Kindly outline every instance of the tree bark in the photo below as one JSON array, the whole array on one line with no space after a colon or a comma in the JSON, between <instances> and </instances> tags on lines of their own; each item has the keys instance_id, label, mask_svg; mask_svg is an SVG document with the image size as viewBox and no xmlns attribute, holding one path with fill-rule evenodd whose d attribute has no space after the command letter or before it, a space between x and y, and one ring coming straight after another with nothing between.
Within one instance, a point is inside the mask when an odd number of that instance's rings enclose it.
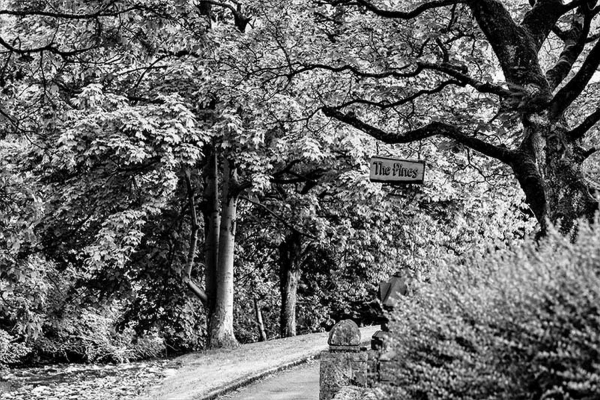
<instances>
[{"instance_id":1,"label":"tree bark","mask_svg":"<svg viewBox=\"0 0 600 400\"><path fill-rule=\"evenodd\" d=\"M216 275L218 260L218 254L220 227L219 200L218 195L219 191L217 175L217 154L214 149L209 157L209 160L205 168L205 184L203 208L202 208L205 224L205 245L204 249L205 259L205 290L207 297L207 307L208 320L210 320L214 311L217 284L216 279Z\"/></svg>"},{"instance_id":2,"label":"tree bark","mask_svg":"<svg viewBox=\"0 0 600 400\"><path fill-rule=\"evenodd\" d=\"M261 309L260 309L258 300L255 298L253 299L254 303L254 306L256 319L259 335L259 341L267 341L267 338L263 320L262 313Z\"/></svg>"},{"instance_id":3,"label":"tree bark","mask_svg":"<svg viewBox=\"0 0 600 400\"><path fill-rule=\"evenodd\" d=\"M586 157L584 150L568 138L564 120L554 121L548 120L544 114L530 116L524 123L526 134L523 148L527 147L531 155L530 159L535 161L540 179L538 186L543 186L544 193L538 197L543 199L545 204L538 206L539 200L535 199L529 200L528 194L528 202L534 211L542 227L541 233L545 234L546 225L544 221L549 221L564 233L570 232L578 218L584 218L592 222L594 214L598 207L597 202L583 175L582 164ZM521 186L526 193L532 190L530 186L524 185L520 180Z\"/></svg>"},{"instance_id":4,"label":"tree bark","mask_svg":"<svg viewBox=\"0 0 600 400\"><path fill-rule=\"evenodd\" d=\"M302 237L299 232L294 231L287 236L280 246L280 283L281 299L280 322L280 337L291 337L296 335L296 316L297 292L299 281L301 276L302 252Z\"/></svg>"},{"instance_id":5,"label":"tree bark","mask_svg":"<svg viewBox=\"0 0 600 400\"><path fill-rule=\"evenodd\" d=\"M234 275L234 252L237 210L237 205L239 194L236 169L230 165L230 161L226 160L224 164L223 183L221 206L222 207L219 240L218 262L216 274L216 294L214 312L209 324L209 348L234 347L238 345L233 329Z\"/></svg>"}]
</instances>

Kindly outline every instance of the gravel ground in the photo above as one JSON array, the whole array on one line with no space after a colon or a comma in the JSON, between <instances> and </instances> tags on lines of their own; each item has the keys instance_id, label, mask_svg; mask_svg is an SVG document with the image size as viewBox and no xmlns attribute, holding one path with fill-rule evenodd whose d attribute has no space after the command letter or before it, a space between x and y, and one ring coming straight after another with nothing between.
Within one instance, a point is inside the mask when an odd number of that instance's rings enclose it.
<instances>
[{"instance_id":1,"label":"gravel ground","mask_svg":"<svg viewBox=\"0 0 600 400\"><path fill-rule=\"evenodd\" d=\"M134 399L146 390L149 385L154 385L176 372L181 363L176 360L158 360L149 362L139 362L116 365L94 365L68 364L54 365L37 368L12 369L3 374L0 378L0 400L30 400L34 399L55 400L118 400Z\"/></svg>"}]
</instances>

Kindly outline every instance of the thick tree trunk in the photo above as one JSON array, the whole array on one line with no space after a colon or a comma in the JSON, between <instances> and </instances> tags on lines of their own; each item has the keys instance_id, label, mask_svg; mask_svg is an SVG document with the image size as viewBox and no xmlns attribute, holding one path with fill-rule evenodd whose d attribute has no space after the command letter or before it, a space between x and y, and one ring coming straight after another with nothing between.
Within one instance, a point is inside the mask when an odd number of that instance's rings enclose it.
<instances>
[{"instance_id":1,"label":"thick tree trunk","mask_svg":"<svg viewBox=\"0 0 600 400\"><path fill-rule=\"evenodd\" d=\"M524 121L526 135L523 145L511 164L514 172L526 196L526 200L540 225L540 235L545 236L549 222L558 227L564 233L570 232L578 218L583 217L592 220L598 205L584 178L582 170L582 164L585 159L584 151L567 137L563 124L550 121L543 115L528 116Z\"/></svg>"},{"instance_id":2,"label":"thick tree trunk","mask_svg":"<svg viewBox=\"0 0 600 400\"><path fill-rule=\"evenodd\" d=\"M239 195L236 170L230 166L227 160L224 164L223 185L221 207L221 220L219 240L218 265L216 273L216 280L217 286L214 312L209 324L209 347L215 348L228 347L236 347L238 343L234 335L233 328L234 276L234 252L237 204Z\"/></svg>"},{"instance_id":3,"label":"thick tree trunk","mask_svg":"<svg viewBox=\"0 0 600 400\"><path fill-rule=\"evenodd\" d=\"M280 322L280 333L281 337L290 337L296 335L296 315L297 293L298 286L301 275L302 253L302 238L300 233L294 231L280 244L280 283L281 299Z\"/></svg>"},{"instance_id":4,"label":"thick tree trunk","mask_svg":"<svg viewBox=\"0 0 600 400\"><path fill-rule=\"evenodd\" d=\"M583 162L586 158L585 153L580 147L568 140L563 129L559 128L553 130L546 141L546 161L544 175L547 182L552 182L548 186L549 219L555 225L559 227L564 234L571 231L578 218L583 218L592 222L598 206L592 190L585 180L582 168Z\"/></svg>"}]
</instances>

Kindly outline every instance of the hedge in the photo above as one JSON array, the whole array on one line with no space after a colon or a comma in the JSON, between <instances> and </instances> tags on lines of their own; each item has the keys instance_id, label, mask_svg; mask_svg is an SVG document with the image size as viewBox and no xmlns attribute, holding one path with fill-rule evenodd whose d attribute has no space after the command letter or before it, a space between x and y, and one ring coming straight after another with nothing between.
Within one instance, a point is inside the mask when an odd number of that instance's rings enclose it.
<instances>
[{"instance_id":1,"label":"hedge","mask_svg":"<svg viewBox=\"0 0 600 400\"><path fill-rule=\"evenodd\" d=\"M600 229L597 221L594 228L582 223L576 238L562 236L553 230L542 243L530 241L511 249L466 257L461 265L450 265L441 260L428 282L419 283L412 296L405 297L392 316L393 347L396 355L393 367L393 384L385 387L389 397L401 399L600 399Z\"/></svg>"}]
</instances>

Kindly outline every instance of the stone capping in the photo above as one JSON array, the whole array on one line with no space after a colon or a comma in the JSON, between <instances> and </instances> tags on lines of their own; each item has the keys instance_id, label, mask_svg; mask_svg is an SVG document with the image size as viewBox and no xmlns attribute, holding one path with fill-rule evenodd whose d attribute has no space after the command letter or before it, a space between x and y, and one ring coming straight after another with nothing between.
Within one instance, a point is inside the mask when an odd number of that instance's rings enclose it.
<instances>
[{"instance_id":1,"label":"stone capping","mask_svg":"<svg viewBox=\"0 0 600 400\"><path fill-rule=\"evenodd\" d=\"M334 325L330 332L328 342L331 351L345 351L356 352L360 351L361 335L360 331L356 323L351 320L342 320Z\"/></svg>"},{"instance_id":2,"label":"stone capping","mask_svg":"<svg viewBox=\"0 0 600 400\"><path fill-rule=\"evenodd\" d=\"M341 345L337 346L330 345L329 347L329 351L332 352L359 352L363 350L363 349L366 350L366 348L358 346L343 346Z\"/></svg>"},{"instance_id":3,"label":"stone capping","mask_svg":"<svg viewBox=\"0 0 600 400\"><path fill-rule=\"evenodd\" d=\"M373 388L363 388L355 386L343 386L340 390L333 398L332 400L377 400L384 399L385 395L381 389Z\"/></svg>"}]
</instances>

